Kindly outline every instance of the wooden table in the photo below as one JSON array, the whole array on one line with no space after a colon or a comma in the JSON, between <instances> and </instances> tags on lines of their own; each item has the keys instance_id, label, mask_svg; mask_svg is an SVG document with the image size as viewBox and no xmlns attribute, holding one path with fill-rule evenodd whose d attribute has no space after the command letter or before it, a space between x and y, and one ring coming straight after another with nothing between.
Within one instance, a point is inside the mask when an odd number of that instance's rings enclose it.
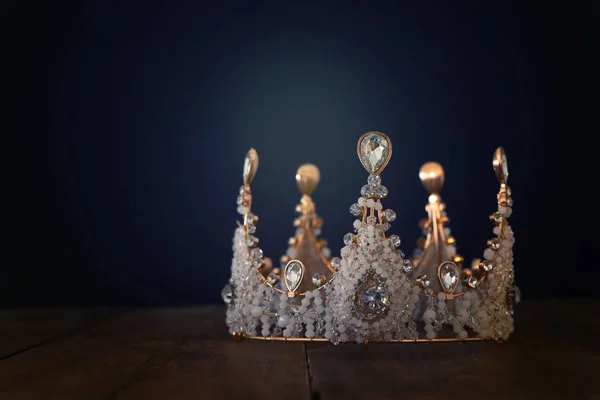
<instances>
[{"instance_id":1,"label":"wooden table","mask_svg":"<svg viewBox=\"0 0 600 400\"><path fill-rule=\"evenodd\" d=\"M236 343L228 336L223 322L225 309L220 306L131 309L36 309L0 311L0 400L38 399L145 399L333 399L600 399L600 300L555 300L549 301L524 301L517 309L517 333L506 343L483 342L439 344L404 344L334 345L326 343L290 343L251 341Z\"/></svg>"}]
</instances>

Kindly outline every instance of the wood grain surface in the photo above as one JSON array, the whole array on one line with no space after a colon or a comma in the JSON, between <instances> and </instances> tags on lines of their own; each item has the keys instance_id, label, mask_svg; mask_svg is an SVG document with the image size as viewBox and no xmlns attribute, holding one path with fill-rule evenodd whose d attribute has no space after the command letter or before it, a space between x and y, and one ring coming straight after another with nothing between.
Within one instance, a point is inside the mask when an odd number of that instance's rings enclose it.
<instances>
[{"instance_id":1,"label":"wood grain surface","mask_svg":"<svg viewBox=\"0 0 600 400\"><path fill-rule=\"evenodd\" d=\"M517 309L517 332L506 343L482 342L465 343L334 345L326 343L286 343L253 341L235 342L228 336L224 322L224 308L219 306L130 309L25 309L0 311L0 400L40 399L136 399L377 399L600 399L600 300L576 300L524 301Z\"/></svg>"}]
</instances>

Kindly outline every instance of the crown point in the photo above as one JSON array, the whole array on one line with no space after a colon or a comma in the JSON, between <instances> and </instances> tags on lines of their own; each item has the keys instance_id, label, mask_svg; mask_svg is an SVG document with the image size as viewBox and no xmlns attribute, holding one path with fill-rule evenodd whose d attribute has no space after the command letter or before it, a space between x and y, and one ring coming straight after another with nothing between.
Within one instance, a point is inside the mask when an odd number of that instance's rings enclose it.
<instances>
[{"instance_id":1,"label":"crown point","mask_svg":"<svg viewBox=\"0 0 600 400\"><path fill-rule=\"evenodd\" d=\"M313 164L308 163L300 166L297 171L296 176L296 180L299 188L302 194L309 196L315 191L319 183L320 179L320 172L317 166Z\"/></svg>"},{"instance_id":2,"label":"crown point","mask_svg":"<svg viewBox=\"0 0 600 400\"><path fill-rule=\"evenodd\" d=\"M507 160L505 152L502 147L498 147L494 153L493 162L493 167L495 172L498 179L501 184L506 184L509 175L508 171Z\"/></svg>"},{"instance_id":3,"label":"crown point","mask_svg":"<svg viewBox=\"0 0 600 400\"><path fill-rule=\"evenodd\" d=\"M380 132L372 131L364 134L359 138L357 146L357 151L359 159L366 170L372 174L379 175L388 163L392 153L392 145L388 136Z\"/></svg>"},{"instance_id":4,"label":"crown point","mask_svg":"<svg viewBox=\"0 0 600 400\"><path fill-rule=\"evenodd\" d=\"M440 192L444 182L445 177L443 168L439 163L433 162L428 162L423 164L419 172L419 177L423 185L427 191L431 194L437 194Z\"/></svg>"},{"instance_id":5,"label":"crown point","mask_svg":"<svg viewBox=\"0 0 600 400\"><path fill-rule=\"evenodd\" d=\"M257 153L255 149L251 148L246 155L244 162L243 171L243 176L244 184L249 185L254 178L257 170L259 161Z\"/></svg>"}]
</instances>

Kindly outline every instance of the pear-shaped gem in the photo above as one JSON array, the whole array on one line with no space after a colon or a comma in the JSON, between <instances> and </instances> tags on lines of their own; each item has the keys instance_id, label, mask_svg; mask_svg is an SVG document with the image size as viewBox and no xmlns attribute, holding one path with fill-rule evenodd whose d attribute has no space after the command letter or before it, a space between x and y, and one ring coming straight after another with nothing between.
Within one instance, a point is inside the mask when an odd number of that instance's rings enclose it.
<instances>
[{"instance_id":1,"label":"pear-shaped gem","mask_svg":"<svg viewBox=\"0 0 600 400\"><path fill-rule=\"evenodd\" d=\"M303 264L295 260L291 260L288 264L285 269L285 283L288 290L293 292L297 290L302 280L304 272L304 268Z\"/></svg>"},{"instance_id":2,"label":"pear-shaped gem","mask_svg":"<svg viewBox=\"0 0 600 400\"><path fill-rule=\"evenodd\" d=\"M454 292L458 283L459 274L457 266L453 263L448 262L442 265L439 271L439 278L441 285L443 289L446 293L450 293Z\"/></svg>"},{"instance_id":3,"label":"pear-shaped gem","mask_svg":"<svg viewBox=\"0 0 600 400\"><path fill-rule=\"evenodd\" d=\"M370 173L374 173L378 172L388 159L390 154L389 150L389 142L383 135L376 133L370 133L364 137L359 145L360 159L363 165Z\"/></svg>"}]
</instances>

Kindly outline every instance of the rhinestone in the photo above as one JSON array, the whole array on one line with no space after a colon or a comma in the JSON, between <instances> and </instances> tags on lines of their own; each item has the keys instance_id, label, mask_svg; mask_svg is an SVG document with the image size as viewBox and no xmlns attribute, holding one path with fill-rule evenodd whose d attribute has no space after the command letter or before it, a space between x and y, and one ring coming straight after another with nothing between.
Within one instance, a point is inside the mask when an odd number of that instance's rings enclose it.
<instances>
[{"instance_id":1,"label":"rhinestone","mask_svg":"<svg viewBox=\"0 0 600 400\"><path fill-rule=\"evenodd\" d=\"M338 257L333 257L331 260L331 267L336 271L338 271L340 268L341 263L341 259Z\"/></svg>"},{"instance_id":2,"label":"rhinestone","mask_svg":"<svg viewBox=\"0 0 600 400\"><path fill-rule=\"evenodd\" d=\"M390 243L395 247L399 247L401 243L401 240L399 236L397 235L391 235L389 238Z\"/></svg>"},{"instance_id":3,"label":"rhinestone","mask_svg":"<svg viewBox=\"0 0 600 400\"><path fill-rule=\"evenodd\" d=\"M370 186L366 185L364 185L361 189L361 195L366 198L371 197L372 195L372 189Z\"/></svg>"},{"instance_id":4,"label":"rhinestone","mask_svg":"<svg viewBox=\"0 0 600 400\"><path fill-rule=\"evenodd\" d=\"M493 261L489 260L483 260L483 261L479 263L480 268L487 272L491 271L493 269L494 265Z\"/></svg>"},{"instance_id":5,"label":"rhinestone","mask_svg":"<svg viewBox=\"0 0 600 400\"><path fill-rule=\"evenodd\" d=\"M404 271L407 273L409 273L412 271L413 267L412 262L408 259L404 259L403 262L402 266Z\"/></svg>"},{"instance_id":6,"label":"rhinestone","mask_svg":"<svg viewBox=\"0 0 600 400\"><path fill-rule=\"evenodd\" d=\"M257 242L257 238L253 236L248 236L246 242L247 246L249 247L253 247L255 246Z\"/></svg>"},{"instance_id":7,"label":"rhinestone","mask_svg":"<svg viewBox=\"0 0 600 400\"><path fill-rule=\"evenodd\" d=\"M499 239L498 238L494 238L488 241L488 247L492 249L492 250L496 250L500 249L501 243Z\"/></svg>"},{"instance_id":8,"label":"rhinestone","mask_svg":"<svg viewBox=\"0 0 600 400\"><path fill-rule=\"evenodd\" d=\"M297 261L291 261L287 266L285 270L285 283L287 287L290 291L295 291L299 286L302 280L304 269L303 265Z\"/></svg>"},{"instance_id":9,"label":"rhinestone","mask_svg":"<svg viewBox=\"0 0 600 400\"><path fill-rule=\"evenodd\" d=\"M242 205L244 202L244 197L243 195L239 195L237 198L237 202L236 200L237 205Z\"/></svg>"},{"instance_id":10,"label":"rhinestone","mask_svg":"<svg viewBox=\"0 0 600 400\"><path fill-rule=\"evenodd\" d=\"M373 189L373 193L376 197L381 198L385 198L388 194L388 190L385 186L381 185L379 186L378 186Z\"/></svg>"},{"instance_id":11,"label":"rhinestone","mask_svg":"<svg viewBox=\"0 0 600 400\"><path fill-rule=\"evenodd\" d=\"M396 219L396 213L391 209L387 209L385 212L385 216L387 221L390 222L394 222Z\"/></svg>"},{"instance_id":12,"label":"rhinestone","mask_svg":"<svg viewBox=\"0 0 600 400\"><path fill-rule=\"evenodd\" d=\"M353 240L353 236L352 233L348 233L344 235L343 240L344 244L348 246L352 244Z\"/></svg>"},{"instance_id":13,"label":"rhinestone","mask_svg":"<svg viewBox=\"0 0 600 400\"><path fill-rule=\"evenodd\" d=\"M326 279L326 278L323 274L319 273L315 273L312 278L312 282L314 286L319 287L323 285Z\"/></svg>"},{"instance_id":14,"label":"rhinestone","mask_svg":"<svg viewBox=\"0 0 600 400\"><path fill-rule=\"evenodd\" d=\"M363 165L369 172L374 173L378 171L388 159L389 153L389 144L388 140L379 134L375 133L370 133L363 138L360 144L360 152L359 156Z\"/></svg>"},{"instance_id":15,"label":"rhinestone","mask_svg":"<svg viewBox=\"0 0 600 400\"><path fill-rule=\"evenodd\" d=\"M263 251L259 248L254 248L251 253L251 254L253 265L256 269L257 268L261 267L263 260L262 261L263 255Z\"/></svg>"},{"instance_id":16,"label":"rhinestone","mask_svg":"<svg viewBox=\"0 0 600 400\"><path fill-rule=\"evenodd\" d=\"M368 185L372 187L376 187L380 185L381 181L381 180L380 176L371 174L373 175L371 175L369 176L367 181Z\"/></svg>"},{"instance_id":17,"label":"rhinestone","mask_svg":"<svg viewBox=\"0 0 600 400\"><path fill-rule=\"evenodd\" d=\"M472 275L470 275L466 277L465 281L468 287L472 289L476 288L478 280Z\"/></svg>"},{"instance_id":18,"label":"rhinestone","mask_svg":"<svg viewBox=\"0 0 600 400\"><path fill-rule=\"evenodd\" d=\"M374 216L371 216L367 217L367 224L370 225L375 225L377 222L377 218Z\"/></svg>"},{"instance_id":19,"label":"rhinestone","mask_svg":"<svg viewBox=\"0 0 600 400\"><path fill-rule=\"evenodd\" d=\"M256 232L256 226L252 224L248 224L246 225L247 227L248 233L253 234Z\"/></svg>"},{"instance_id":20,"label":"rhinestone","mask_svg":"<svg viewBox=\"0 0 600 400\"><path fill-rule=\"evenodd\" d=\"M232 302L233 296L233 292L232 287L230 284L226 284L223 288L221 292L221 296L225 304L229 304Z\"/></svg>"},{"instance_id":21,"label":"rhinestone","mask_svg":"<svg viewBox=\"0 0 600 400\"><path fill-rule=\"evenodd\" d=\"M272 272L267 276L266 280L270 285L274 285L277 281L278 279L277 275L273 272Z\"/></svg>"},{"instance_id":22,"label":"rhinestone","mask_svg":"<svg viewBox=\"0 0 600 400\"><path fill-rule=\"evenodd\" d=\"M503 217L499 212L495 212L490 216L490 220L496 225L500 225L503 221Z\"/></svg>"},{"instance_id":23,"label":"rhinestone","mask_svg":"<svg viewBox=\"0 0 600 400\"><path fill-rule=\"evenodd\" d=\"M458 283L458 271L456 266L452 263L444 263L440 269L439 275L440 281L442 285L443 290L447 293L451 293L455 290Z\"/></svg>"},{"instance_id":24,"label":"rhinestone","mask_svg":"<svg viewBox=\"0 0 600 400\"><path fill-rule=\"evenodd\" d=\"M369 288L364 292L363 297L363 302L366 307L371 310L376 312L383 311L389 304L389 298L387 292L384 287L380 286L374 286Z\"/></svg>"},{"instance_id":25,"label":"rhinestone","mask_svg":"<svg viewBox=\"0 0 600 400\"><path fill-rule=\"evenodd\" d=\"M389 230L391 226L388 222L384 222L381 226L382 226L383 231L385 231Z\"/></svg>"},{"instance_id":26,"label":"rhinestone","mask_svg":"<svg viewBox=\"0 0 600 400\"><path fill-rule=\"evenodd\" d=\"M416 279L421 283L421 285L424 287L428 287L430 284L430 279L426 276L428 275L423 275Z\"/></svg>"},{"instance_id":27,"label":"rhinestone","mask_svg":"<svg viewBox=\"0 0 600 400\"><path fill-rule=\"evenodd\" d=\"M358 217L361 216L362 212L362 208L359 204L355 203L351 205L350 209L350 213L354 216Z\"/></svg>"}]
</instances>

